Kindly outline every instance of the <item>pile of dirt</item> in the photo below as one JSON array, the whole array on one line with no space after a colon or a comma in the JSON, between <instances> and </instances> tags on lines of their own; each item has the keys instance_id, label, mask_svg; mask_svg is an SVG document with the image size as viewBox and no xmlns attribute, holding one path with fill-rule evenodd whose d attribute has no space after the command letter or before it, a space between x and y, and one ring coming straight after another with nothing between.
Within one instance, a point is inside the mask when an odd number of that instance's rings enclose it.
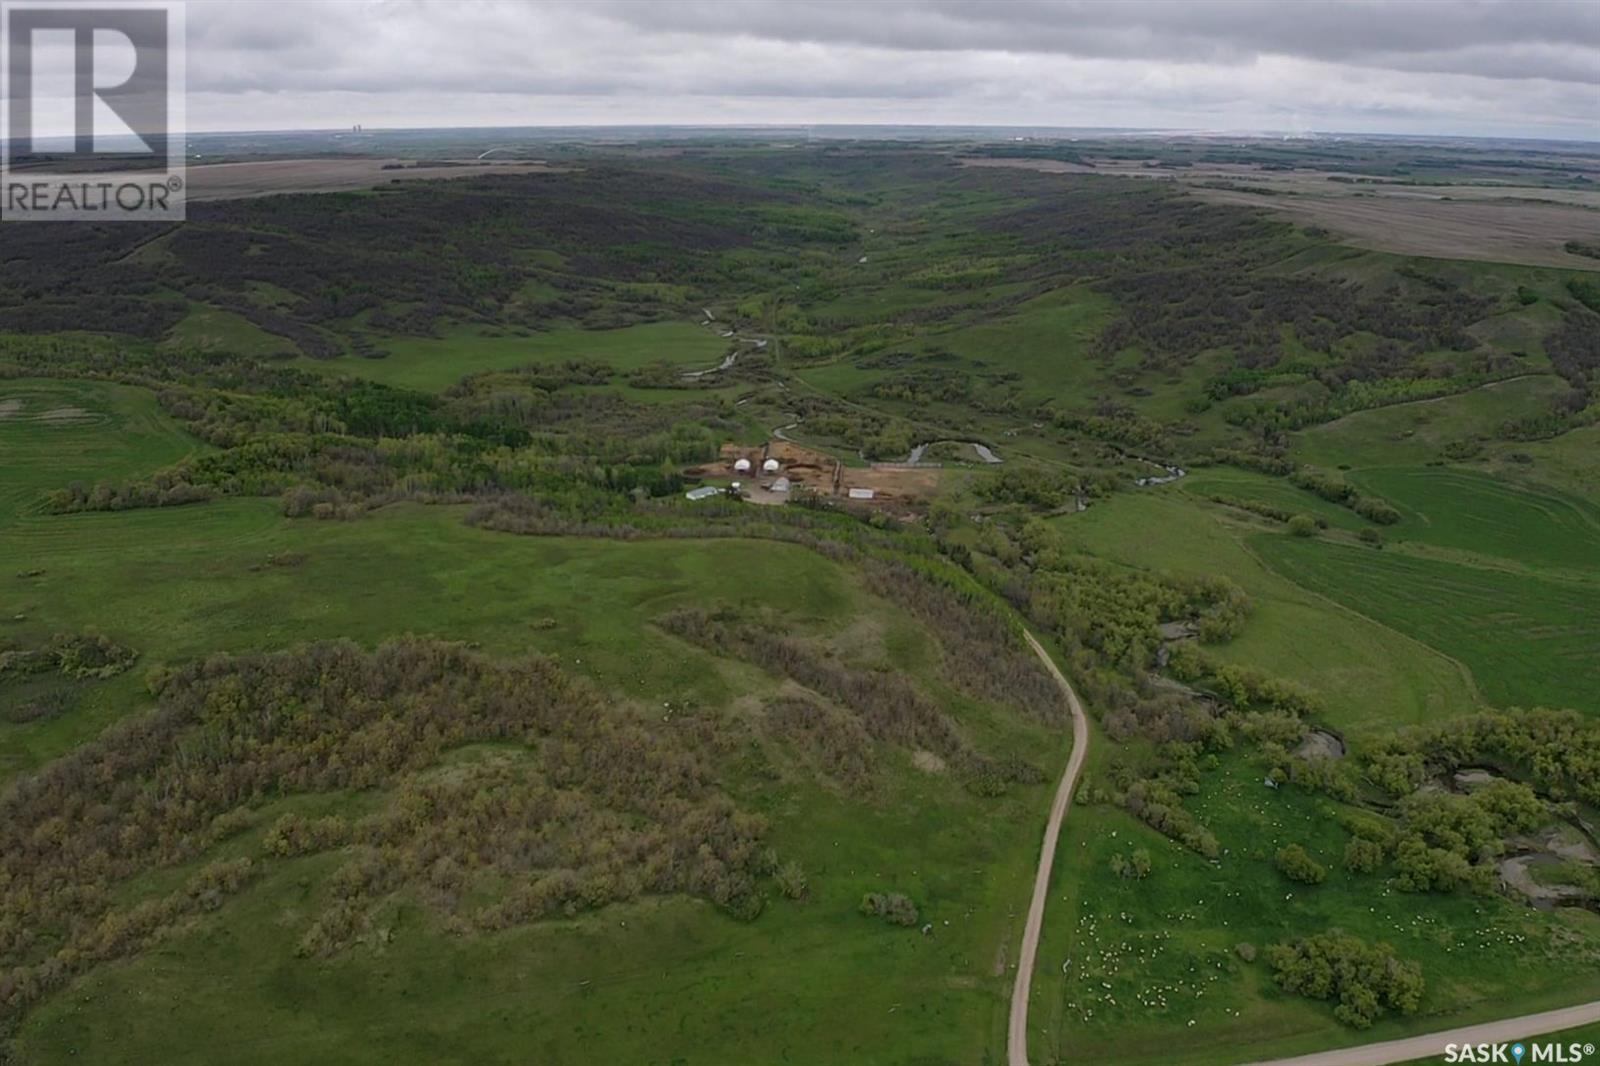
<instances>
[{"instance_id":1,"label":"pile of dirt","mask_svg":"<svg viewBox=\"0 0 1600 1066\"><path fill-rule=\"evenodd\" d=\"M1600 851L1582 834L1572 827L1552 825L1535 834L1510 839L1506 842L1510 854L1498 863L1502 888L1527 899L1535 908L1546 909L1558 906L1589 905L1596 901L1592 888L1580 883L1584 878L1573 876L1570 880L1540 879L1533 874L1536 869L1566 867L1580 874L1585 868L1591 873L1600 866Z\"/></svg>"},{"instance_id":2,"label":"pile of dirt","mask_svg":"<svg viewBox=\"0 0 1600 1066\"><path fill-rule=\"evenodd\" d=\"M1338 735L1319 729L1311 729L1294 751L1295 756L1302 759L1341 759L1347 754L1345 742Z\"/></svg>"},{"instance_id":3,"label":"pile of dirt","mask_svg":"<svg viewBox=\"0 0 1600 1066\"><path fill-rule=\"evenodd\" d=\"M1465 768L1455 772L1451 780L1451 784L1455 791L1467 793L1475 792L1490 785L1501 778L1489 770L1478 768Z\"/></svg>"}]
</instances>

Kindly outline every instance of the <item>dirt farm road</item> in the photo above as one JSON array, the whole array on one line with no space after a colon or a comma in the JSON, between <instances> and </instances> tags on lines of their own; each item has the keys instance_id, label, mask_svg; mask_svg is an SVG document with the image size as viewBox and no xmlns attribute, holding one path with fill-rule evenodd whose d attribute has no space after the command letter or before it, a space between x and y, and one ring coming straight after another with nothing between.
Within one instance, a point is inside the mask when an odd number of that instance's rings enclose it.
<instances>
[{"instance_id":1,"label":"dirt farm road","mask_svg":"<svg viewBox=\"0 0 1600 1066\"><path fill-rule=\"evenodd\" d=\"M1443 1057L1446 1044L1511 1044L1541 1035L1600 1021L1600 1001L1486 1023L1464 1026L1424 1035L1256 1063L1251 1066L1381 1066L1432 1057Z\"/></svg>"},{"instance_id":2,"label":"dirt farm road","mask_svg":"<svg viewBox=\"0 0 1600 1066\"><path fill-rule=\"evenodd\" d=\"M1022 938L1011 1002L1008 1032L1008 1066L1027 1066L1028 1010L1032 979L1052 868L1062 824L1070 806L1072 794L1086 757L1089 739L1087 718L1077 695L1045 649L1030 632L1024 630L1025 638L1062 690L1070 708L1073 725L1073 742L1070 757L1055 794L1046 827L1030 905Z\"/></svg>"},{"instance_id":3,"label":"dirt farm road","mask_svg":"<svg viewBox=\"0 0 1600 1066\"><path fill-rule=\"evenodd\" d=\"M1076 693L1048 653L1031 633L1024 629L1025 639L1066 695L1073 721L1073 744L1069 760L1055 794L1045 832L1030 905L1023 933L1011 1001L1008 1031L1008 1066L1029 1066L1027 1051L1029 997L1052 868L1062 824L1070 806L1073 791L1088 752L1088 721ZM1479 1024L1467 1025L1418 1036L1255 1063L1250 1066L1385 1066L1444 1054L1445 1044L1508 1044L1574 1027L1600 1022L1600 1001Z\"/></svg>"}]
</instances>

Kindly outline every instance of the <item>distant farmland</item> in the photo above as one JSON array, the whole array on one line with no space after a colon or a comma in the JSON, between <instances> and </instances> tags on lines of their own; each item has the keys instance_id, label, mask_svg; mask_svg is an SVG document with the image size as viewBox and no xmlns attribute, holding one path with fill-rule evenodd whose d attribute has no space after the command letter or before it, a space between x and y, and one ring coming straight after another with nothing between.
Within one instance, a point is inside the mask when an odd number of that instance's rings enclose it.
<instances>
[{"instance_id":1,"label":"distant farmland","mask_svg":"<svg viewBox=\"0 0 1600 1066\"><path fill-rule=\"evenodd\" d=\"M1572 254L1564 249L1567 241L1600 242L1600 192L1517 183L1517 179L1420 185L1384 178L1364 177L1355 185L1348 174L1319 169L1265 170L1251 164L1215 164L1182 168L1159 165L1157 160L1094 159L1090 164L1048 158L961 158L962 167L1011 168L1056 174L1098 174L1180 184L1209 202L1267 210L1326 227L1360 247L1400 254L1600 271L1600 260Z\"/></svg>"},{"instance_id":2,"label":"distant farmland","mask_svg":"<svg viewBox=\"0 0 1600 1066\"><path fill-rule=\"evenodd\" d=\"M188 169L190 201L237 199L289 193L352 191L382 186L392 181L471 177L494 173L558 172L562 170L539 162L415 162L370 157L293 159L191 165Z\"/></svg>"},{"instance_id":3,"label":"distant farmland","mask_svg":"<svg viewBox=\"0 0 1600 1066\"><path fill-rule=\"evenodd\" d=\"M1594 270L1600 270L1600 260L1571 254L1563 248L1569 240L1600 241L1600 211L1579 206L1521 199L1460 201L1393 195L1365 197L1269 196L1228 189L1199 188L1195 193L1212 202L1263 208L1328 227L1360 246L1400 254ZM1523 190L1530 195L1543 190Z\"/></svg>"}]
</instances>

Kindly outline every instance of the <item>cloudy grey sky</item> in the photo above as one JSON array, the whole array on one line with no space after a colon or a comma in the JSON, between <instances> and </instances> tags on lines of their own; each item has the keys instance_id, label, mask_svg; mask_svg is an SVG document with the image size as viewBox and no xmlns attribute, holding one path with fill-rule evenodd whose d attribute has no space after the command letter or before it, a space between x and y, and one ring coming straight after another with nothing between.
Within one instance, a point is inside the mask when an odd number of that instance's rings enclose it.
<instances>
[{"instance_id":1,"label":"cloudy grey sky","mask_svg":"<svg viewBox=\"0 0 1600 1066\"><path fill-rule=\"evenodd\" d=\"M525 3L430 0L194 0L189 4L188 125L194 130L490 125L777 123L993 124L1530 136L1600 140L1600 0L1277 0L1119 0L1111 2L872 0L668 0Z\"/></svg>"}]
</instances>

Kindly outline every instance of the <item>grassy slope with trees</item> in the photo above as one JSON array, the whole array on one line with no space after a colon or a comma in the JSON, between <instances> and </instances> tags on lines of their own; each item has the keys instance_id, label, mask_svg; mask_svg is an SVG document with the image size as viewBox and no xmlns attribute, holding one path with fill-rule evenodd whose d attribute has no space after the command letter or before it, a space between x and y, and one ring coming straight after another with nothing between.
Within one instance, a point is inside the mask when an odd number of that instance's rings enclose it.
<instances>
[{"instance_id":1,"label":"grassy slope with trees","mask_svg":"<svg viewBox=\"0 0 1600 1066\"><path fill-rule=\"evenodd\" d=\"M1 534L6 558L28 561L34 577L8 576L13 639L94 624L140 652L141 667L343 636L370 645L409 631L474 643L497 657L535 649L602 686L626 716L670 704L690 722L720 720L736 732L725 775L807 877L805 903L775 897L768 913L748 925L691 899L643 899L553 923L457 938L449 934L411 888L400 887L383 907L375 935L329 957L296 958L294 946L328 900L326 878L343 860L331 853L267 863L262 840L282 813L361 815L389 803L387 789L320 791L250 804L249 824L201 856L157 869L116 889L123 900L163 890L206 861L249 857L267 869L213 917L181 923L158 949L105 965L31 1015L20 1045L35 1057L206 1057L224 1035L247 1060L272 1061L289 1051L356 1058L446 1040L457 1054L490 1058L536 1047L558 1059L599 1050L626 1058L646 1042L674 1057L716 1041L735 1057L785 1045L797 1053L873 1057L894 1046L983 1047L1004 1024L1004 981L991 976L992 950L1008 933L1010 900L1026 886L1032 815L1048 793L1040 783L985 800L911 766L909 753L884 749L865 797L820 777L792 741L763 739L764 700L782 686L732 658L701 652L660 630L655 621L674 606L754 601L779 614L791 630L911 675L937 677L938 639L920 622L859 588L845 567L796 546L751 540L645 542L518 537L467 528L452 509L399 505L362 522L288 521L264 501L242 500L111 514L13 514ZM142 701L143 669L97 684L63 715L7 728L12 774L72 750ZM103 412L103 420L75 427L14 426L37 441L35 477L51 477L46 452L70 442L155 452L123 429L147 412L147 397L117 386L30 385L43 404L70 399ZM996 751L1058 752L1049 731L932 680L932 695ZM886 888L909 893L941 927L937 939L873 927L854 913L862 893ZM740 1027L739 1014L778 999L810 1003L783 1026ZM861 1018L820 1050L807 1016ZM468 767L498 758L495 745L476 744L446 756L442 766ZM183 984L199 972L236 974L200 997ZM481 1026L484 993L507 1004L500 1025ZM895 1002L916 997L897 1025L881 1022ZM172 1045L174 1032L193 1034L192 1053ZM374 1046L368 1026L387 1019L386 1036ZM401 1006L428 1003L426 1019Z\"/></svg>"},{"instance_id":2,"label":"grassy slope with trees","mask_svg":"<svg viewBox=\"0 0 1600 1066\"><path fill-rule=\"evenodd\" d=\"M66 986L25 1006L14 1046L29 1060L179 1058L229 1040L246 1059L366 1060L426 1047L474 1058L654 1055L660 1061L981 1061L1001 1053L1010 940L1061 738L1020 669L985 691L961 647L999 640L881 571L883 556L906 558L995 611L1003 598L1056 641L1100 721L1100 743L1064 839L1035 988L1033 1055L1151 1061L1182 1041L1189 1061L1226 1061L1242 1044L1298 1051L1359 1038L1324 1004L1277 987L1294 942L1338 928L1420 966L1423 991L1391 999L1374 1038L1584 994L1542 958L1593 954L1600 931L1582 908L1542 917L1496 894L1396 890L1418 861L1395 842L1431 830L1379 806L1374 874L1345 869L1346 838L1375 811L1378 738L1499 704L1586 705L1595 504L1582 438L1593 431L1594 318L1565 272L1389 258L1133 181L958 169L918 148L728 149L711 145L670 163L594 154L579 175L475 179L373 193L204 206L190 225L133 246L97 229L20 251L0 275L6 310L0 438L25 471L1 498L7 642L33 650L58 633L99 631L140 659L109 679L31 674L4 694L4 773L29 780L149 705L148 670L343 637L370 649L409 632L469 643L496 662L535 651L599 687L608 715L646 727L670 703L714 789L767 824L745 894L669 879L631 899L616 890L546 918L460 932L447 919L509 898L529 871L487 853L470 891L443 907L439 883L379 845L383 811L451 781L527 781L550 768L476 737L382 782L254 793L217 833L83 898L85 912L174 898L158 937L68 966ZM919 439L982 439L1008 459L1002 470L948 471L925 530L792 507L781 517L676 503L682 465L796 420L799 438L847 457L903 455ZM300 855L274 851L272 831L286 813L369 827ZM1312 723L1341 731L1352 751L1341 772L1314 772L1284 754ZM673 635L701 615L788 632L804 647L769 648L736 627L726 649ZM858 914L870 893L907 895L927 934ZM1151 687L1162 622L1201 633L1164 673L1181 687ZM728 350L723 328L772 339L722 375L684 380ZM1314 885L1288 879L1278 853L1297 844L1328 873ZM1151 458L1195 471L1176 485L1134 491ZM88 285L107 291L102 320L73 313ZM915 691L873 680L882 669L917 678ZM735 916L741 898L767 901L755 920ZM58 942L12 948L37 961Z\"/></svg>"}]
</instances>

